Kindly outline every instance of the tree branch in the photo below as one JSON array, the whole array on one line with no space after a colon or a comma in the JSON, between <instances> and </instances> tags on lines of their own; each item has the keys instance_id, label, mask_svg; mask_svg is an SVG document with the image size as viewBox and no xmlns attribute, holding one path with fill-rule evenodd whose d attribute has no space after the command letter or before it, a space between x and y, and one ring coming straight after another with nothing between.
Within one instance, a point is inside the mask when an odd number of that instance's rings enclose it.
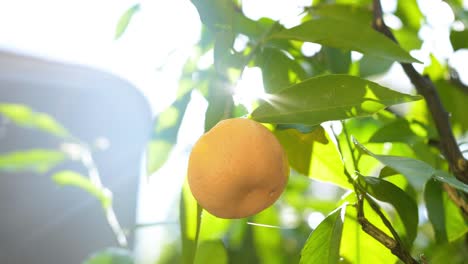
<instances>
[{"instance_id":1,"label":"tree branch","mask_svg":"<svg viewBox=\"0 0 468 264\"><path fill-rule=\"evenodd\" d=\"M402 244L397 241L375 226L365 218L363 206L364 201L363 194L358 194L357 212L358 220L362 228L362 230L371 236L378 241L392 252L396 256L402 261L407 264L418 264L418 261L412 257L410 253L404 248Z\"/></svg>"},{"instance_id":2,"label":"tree branch","mask_svg":"<svg viewBox=\"0 0 468 264\"><path fill-rule=\"evenodd\" d=\"M422 95L426 101L429 110L432 116L440 138L442 153L448 162L451 170L458 180L468 184L468 162L463 156L458 146L451 128L452 128L449 118L449 113L447 112L442 104L437 92L435 86L429 78L418 73L412 65L408 63L400 63L409 79L415 87L418 93ZM375 29L394 41L398 43L393 34L383 20L383 15L380 0L373 0L373 10L374 16L373 25Z\"/></svg>"}]
</instances>

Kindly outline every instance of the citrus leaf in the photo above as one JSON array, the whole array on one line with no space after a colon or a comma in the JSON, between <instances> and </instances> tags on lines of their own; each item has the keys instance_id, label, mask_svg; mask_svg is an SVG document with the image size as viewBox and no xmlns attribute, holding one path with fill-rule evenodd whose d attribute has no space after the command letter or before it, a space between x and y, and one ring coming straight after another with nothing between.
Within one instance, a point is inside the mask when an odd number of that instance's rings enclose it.
<instances>
[{"instance_id":1,"label":"citrus leaf","mask_svg":"<svg viewBox=\"0 0 468 264\"><path fill-rule=\"evenodd\" d=\"M388 181L373 177L366 177L358 176L359 184L371 195L378 200L383 202L390 203L396 210L404 226L404 230L400 230L400 234L407 247L410 248L417 235L418 221L418 208L416 203L407 193Z\"/></svg>"},{"instance_id":2,"label":"citrus leaf","mask_svg":"<svg viewBox=\"0 0 468 264\"><path fill-rule=\"evenodd\" d=\"M428 216L434 230L436 240L438 244L444 244L448 242L452 242L460 238L468 232L468 225L461 213L459 209L448 196L446 192L443 191L441 183L434 180L431 180L426 184L424 192L424 199Z\"/></svg>"},{"instance_id":3,"label":"citrus leaf","mask_svg":"<svg viewBox=\"0 0 468 264\"><path fill-rule=\"evenodd\" d=\"M344 167L338 151L336 147L328 135L322 127L318 126L309 133L304 134L295 129L277 130L274 133L282 145L286 152L291 167L300 173L316 180L332 183L344 188L352 189L344 174Z\"/></svg>"},{"instance_id":4,"label":"citrus leaf","mask_svg":"<svg viewBox=\"0 0 468 264\"><path fill-rule=\"evenodd\" d=\"M354 144L362 151L378 160L385 165L395 170L404 175L413 186L421 188L426 182L428 180L432 178L444 183L446 183L453 187L465 192L468 193L468 185L463 183L447 172L441 170L437 170L428 164L420 160L406 157L382 155L378 155L371 152L362 145L353 137Z\"/></svg>"},{"instance_id":5,"label":"citrus leaf","mask_svg":"<svg viewBox=\"0 0 468 264\"><path fill-rule=\"evenodd\" d=\"M233 110L234 104L231 91L228 84L218 76L214 80L210 82L209 87L208 97L207 99L209 104L205 114L205 131L209 130L217 124L218 122L231 116Z\"/></svg>"},{"instance_id":6,"label":"citrus leaf","mask_svg":"<svg viewBox=\"0 0 468 264\"><path fill-rule=\"evenodd\" d=\"M344 259L343 263L396 263L397 259L387 248L370 235L363 231L357 217L357 210L353 207L349 207L346 211L340 249L340 254ZM382 222L379 216L370 207L366 202L364 205L364 211L366 219L378 228L383 231L388 235L391 236L388 230ZM350 193L347 200L351 203L356 203L355 193Z\"/></svg>"},{"instance_id":7,"label":"citrus leaf","mask_svg":"<svg viewBox=\"0 0 468 264\"><path fill-rule=\"evenodd\" d=\"M390 60L381 59L381 58L373 56L365 55L364 55L362 59L359 61L359 73L361 77L366 77L385 73L386 72L390 69L394 62Z\"/></svg>"},{"instance_id":8,"label":"citrus leaf","mask_svg":"<svg viewBox=\"0 0 468 264\"><path fill-rule=\"evenodd\" d=\"M77 187L89 193L98 199L101 203L102 209L107 209L111 207L112 203L112 197L111 192L107 189L97 185L92 182L89 178L82 175L78 173L73 171L66 170L55 173L52 177L52 180L57 184L63 186L72 186Z\"/></svg>"},{"instance_id":9,"label":"citrus leaf","mask_svg":"<svg viewBox=\"0 0 468 264\"><path fill-rule=\"evenodd\" d=\"M426 183L424 191L424 199L426 207L428 218L432 225L434 230L436 242L439 244L443 244L448 241L447 234L445 218L446 219L441 184L435 180L431 180Z\"/></svg>"},{"instance_id":10,"label":"citrus leaf","mask_svg":"<svg viewBox=\"0 0 468 264\"><path fill-rule=\"evenodd\" d=\"M167 108L156 117L154 123L154 129L152 137L147 146L147 173L152 174L161 168L167 160L174 144L176 143L178 131L187 107L191 97L191 93L186 93L177 99L172 105Z\"/></svg>"},{"instance_id":11,"label":"citrus leaf","mask_svg":"<svg viewBox=\"0 0 468 264\"><path fill-rule=\"evenodd\" d=\"M121 248L108 248L104 250L96 253L92 255L86 260L81 264L133 264L134 262L133 257L131 252L125 249Z\"/></svg>"},{"instance_id":12,"label":"citrus leaf","mask_svg":"<svg viewBox=\"0 0 468 264\"><path fill-rule=\"evenodd\" d=\"M47 172L61 162L65 160L66 156L63 152L51 150L41 149L31 149L33 150L19 151L13 152L0 155L0 170L5 171L19 172L20 171L31 171L41 173Z\"/></svg>"},{"instance_id":13,"label":"citrus leaf","mask_svg":"<svg viewBox=\"0 0 468 264\"><path fill-rule=\"evenodd\" d=\"M344 218L346 210L346 206L342 206L327 216L317 227L311 234L307 240L301 252L301 256L300 263L323 263L330 264L339 263L340 257L340 246L342 235Z\"/></svg>"},{"instance_id":14,"label":"citrus leaf","mask_svg":"<svg viewBox=\"0 0 468 264\"><path fill-rule=\"evenodd\" d=\"M450 35L450 39L452 46L455 51L460 49L464 49L468 48L468 30L465 30L461 31L451 31Z\"/></svg>"},{"instance_id":15,"label":"citrus leaf","mask_svg":"<svg viewBox=\"0 0 468 264\"><path fill-rule=\"evenodd\" d=\"M13 122L17 125L22 127L31 128L43 131L59 137L69 137L70 133L52 117L44 113L36 112L30 108L24 105L19 104L1 103L0 106L0 113Z\"/></svg>"},{"instance_id":16,"label":"citrus leaf","mask_svg":"<svg viewBox=\"0 0 468 264\"><path fill-rule=\"evenodd\" d=\"M374 30L370 26L364 26L363 24L352 21L326 17L319 17L305 22L295 27L281 31L272 35L271 38L282 39L288 39L309 42L313 42L327 46L357 51L366 54L390 60L410 63L419 61L415 59L399 46L388 38Z\"/></svg>"},{"instance_id":17,"label":"citrus leaf","mask_svg":"<svg viewBox=\"0 0 468 264\"><path fill-rule=\"evenodd\" d=\"M357 77L346 75L326 75L308 79L302 82L283 89L276 93L269 95L267 100L261 103L259 107L255 109L251 115L253 119L262 122L280 124L295 124L316 125L326 121L335 120L341 120L353 117L364 116L370 115L388 106L417 100L422 97L400 93L381 86L376 83Z\"/></svg>"},{"instance_id":18,"label":"citrus leaf","mask_svg":"<svg viewBox=\"0 0 468 264\"><path fill-rule=\"evenodd\" d=\"M385 165L404 175L413 186L418 187L422 187L425 183L428 180L433 176L434 170L431 166L426 163L422 161L410 158L397 156L379 155L375 154L371 152L357 141L354 137L353 140L358 149L369 155L373 157Z\"/></svg>"},{"instance_id":19,"label":"citrus leaf","mask_svg":"<svg viewBox=\"0 0 468 264\"><path fill-rule=\"evenodd\" d=\"M457 179L452 175L449 173L445 171L439 170L435 170L433 175L434 179L447 184L466 193L468 193L468 185L462 182Z\"/></svg>"},{"instance_id":20,"label":"citrus leaf","mask_svg":"<svg viewBox=\"0 0 468 264\"><path fill-rule=\"evenodd\" d=\"M121 37L127 28L131 20L135 13L137 13L140 9L140 4L135 4L126 11L120 18L117 24L115 35L115 39L117 39Z\"/></svg>"},{"instance_id":21,"label":"citrus leaf","mask_svg":"<svg viewBox=\"0 0 468 264\"><path fill-rule=\"evenodd\" d=\"M371 25L372 21L372 14L369 10L356 5L342 4L321 4L310 7L308 11L312 17L327 17L337 19L348 20L360 23L366 25Z\"/></svg>"},{"instance_id":22,"label":"citrus leaf","mask_svg":"<svg viewBox=\"0 0 468 264\"><path fill-rule=\"evenodd\" d=\"M208 263L217 264L228 264L228 258L226 250L221 240L208 240L200 243L197 250L197 253L194 260L194 264L204 264Z\"/></svg>"},{"instance_id":23,"label":"citrus leaf","mask_svg":"<svg viewBox=\"0 0 468 264\"><path fill-rule=\"evenodd\" d=\"M298 63L298 62L292 59L288 56L282 51L274 48L265 47L257 54L256 59L256 63L261 67L264 87L266 92L273 93L296 82L304 77L304 71Z\"/></svg>"}]
</instances>

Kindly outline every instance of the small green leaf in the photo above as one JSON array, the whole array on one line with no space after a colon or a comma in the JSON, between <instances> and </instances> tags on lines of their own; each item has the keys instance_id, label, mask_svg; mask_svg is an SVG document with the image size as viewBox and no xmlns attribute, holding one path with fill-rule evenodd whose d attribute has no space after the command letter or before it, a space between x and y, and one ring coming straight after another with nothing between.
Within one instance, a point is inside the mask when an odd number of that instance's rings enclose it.
<instances>
[{"instance_id":1,"label":"small green leaf","mask_svg":"<svg viewBox=\"0 0 468 264\"><path fill-rule=\"evenodd\" d=\"M18 104L0 103L0 113L6 117L19 126L36 129L52 134L59 137L69 137L70 133L52 117L44 113L36 112L30 108L24 105Z\"/></svg>"},{"instance_id":2,"label":"small green leaf","mask_svg":"<svg viewBox=\"0 0 468 264\"><path fill-rule=\"evenodd\" d=\"M468 185L460 181L448 172L440 170L435 170L433 175L434 179L447 184L468 194Z\"/></svg>"},{"instance_id":3,"label":"small green leaf","mask_svg":"<svg viewBox=\"0 0 468 264\"><path fill-rule=\"evenodd\" d=\"M115 39L117 39L121 37L127 28L131 20L135 13L137 13L140 9L140 4L135 4L126 11L120 18L117 24L115 35Z\"/></svg>"},{"instance_id":4,"label":"small green leaf","mask_svg":"<svg viewBox=\"0 0 468 264\"><path fill-rule=\"evenodd\" d=\"M33 150L19 151L13 152L0 155L0 170L5 171L17 172L22 171L31 171L40 173L44 173L48 171L66 159L65 153L59 151L40 149L31 149Z\"/></svg>"},{"instance_id":5,"label":"small green leaf","mask_svg":"<svg viewBox=\"0 0 468 264\"><path fill-rule=\"evenodd\" d=\"M432 178L441 182L449 184L453 187L465 192L468 193L468 185L460 181L453 176L449 173L441 170L437 170L428 164L420 160L415 159L406 157L382 155L377 155L369 151L354 138L353 139L355 145L362 151L378 160L385 165L390 167L395 170L407 177L408 181L410 181L413 186L422 188L426 181Z\"/></svg>"},{"instance_id":6,"label":"small green leaf","mask_svg":"<svg viewBox=\"0 0 468 264\"><path fill-rule=\"evenodd\" d=\"M72 186L80 188L89 193L98 199L101 203L103 209L107 209L111 207L112 203L112 197L111 192L107 189L103 187L97 185L92 182L89 178L82 175L76 172L72 171L64 170L66 171L62 171L55 173L52 177L53 181L57 184L63 186Z\"/></svg>"},{"instance_id":7,"label":"small green leaf","mask_svg":"<svg viewBox=\"0 0 468 264\"><path fill-rule=\"evenodd\" d=\"M370 115L388 106L417 100L422 97L400 93L381 86L376 83L357 77L345 75L326 75L312 78L283 89L277 93L271 94L267 100L261 103L259 107L251 114L252 118L260 122L280 124L295 124L316 125L326 121L335 120L341 120L353 117L364 116Z\"/></svg>"},{"instance_id":8,"label":"small green leaf","mask_svg":"<svg viewBox=\"0 0 468 264\"><path fill-rule=\"evenodd\" d=\"M356 5L344 4L321 4L310 7L308 11L312 17L327 17L337 19L348 20L360 23L368 26L372 24L372 12L368 9Z\"/></svg>"},{"instance_id":9,"label":"small green leaf","mask_svg":"<svg viewBox=\"0 0 468 264\"><path fill-rule=\"evenodd\" d=\"M404 226L404 230L400 231L402 239L406 242L406 246L410 248L417 234L418 228L418 208L416 203L407 193L388 181L373 177L366 177L358 176L359 184L371 195L378 200L383 202L390 203L396 210Z\"/></svg>"},{"instance_id":10,"label":"small green leaf","mask_svg":"<svg viewBox=\"0 0 468 264\"><path fill-rule=\"evenodd\" d=\"M415 187L422 187L425 183L428 180L433 176L434 170L431 166L426 163L422 161L410 158L405 157L382 155L377 155L371 152L357 141L354 137L353 140L358 149L380 161L382 163L407 177L408 181Z\"/></svg>"},{"instance_id":11,"label":"small green leaf","mask_svg":"<svg viewBox=\"0 0 468 264\"><path fill-rule=\"evenodd\" d=\"M265 47L257 54L256 59L256 63L261 67L264 87L266 92L273 93L296 82L304 77L304 71L299 64L288 56L282 51L273 48Z\"/></svg>"},{"instance_id":12,"label":"small green leaf","mask_svg":"<svg viewBox=\"0 0 468 264\"><path fill-rule=\"evenodd\" d=\"M104 250L96 253L92 255L86 260L81 264L134 264L134 262L133 257L131 252L125 249L121 248L108 248Z\"/></svg>"},{"instance_id":13,"label":"small green leaf","mask_svg":"<svg viewBox=\"0 0 468 264\"><path fill-rule=\"evenodd\" d=\"M395 15L397 15L405 26L411 29L412 31L417 32L420 28L421 24L423 21L424 17L418 6L418 4L416 0L406 0L402 1L398 1L397 8Z\"/></svg>"},{"instance_id":14,"label":"small green leaf","mask_svg":"<svg viewBox=\"0 0 468 264\"><path fill-rule=\"evenodd\" d=\"M228 264L228 256L225 248L221 240L208 240L200 243L198 247L196 256L193 264L204 264L208 263L217 264Z\"/></svg>"},{"instance_id":15,"label":"small green leaf","mask_svg":"<svg viewBox=\"0 0 468 264\"><path fill-rule=\"evenodd\" d=\"M394 62L390 60L382 59L381 58L367 55L364 55L362 59L359 62L359 73L361 77L367 77L375 75L382 74L386 72L390 69Z\"/></svg>"},{"instance_id":16,"label":"small green leaf","mask_svg":"<svg viewBox=\"0 0 468 264\"><path fill-rule=\"evenodd\" d=\"M356 208L352 207L348 207L346 211L346 216L344 222L343 233L341 241L340 255L344 259L343 263L396 263L397 257L391 253L388 249L373 237L363 231L362 227L358 221ZM388 230L382 222L380 218L370 207L366 202L364 205L364 211L366 219L378 228L383 231L388 235L391 236ZM356 201L355 193L350 193L347 200L351 203L355 203Z\"/></svg>"},{"instance_id":17,"label":"small green leaf","mask_svg":"<svg viewBox=\"0 0 468 264\"><path fill-rule=\"evenodd\" d=\"M191 93L186 93L177 99L172 105L167 108L156 117L154 123L154 129L152 137L147 146L147 173L152 174L161 168L167 160L174 145L176 143L178 131L187 107L191 97Z\"/></svg>"},{"instance_id":18,"label":"small green leaf","mask_svg":"<svg viewBox=\"0 0 468 264\"><path fill-rule=\"evenodd\" d=\"M294 129L278 130L274 132L285 150L291 167L300 173L316 180L332 183L344 188L352 189L344 174L344 167L339 153L336 147L328 135L322 127L318 126L309 133L303 134Z\"/></svg>"},{"instance_id":19,"label":"small green leaf","mask_svg":"<svg viewBox=\"0 0 468 264\"><path fill-rule=\"evenodd\" d=\"M465 30L461 31L451 31L450 35L450 39L452 46L455 51L460 49L464 49L468 48L468 30Z\"/></svg>"},{"instance_id":20,"label":"small green leaf","mask_svg":"<svg viewBox=\"0 0 468 264\"><path fill-rule=\"evenodd\" d=\"M431 180L426 183L424 191L424 199L427 212L428 218L432 225L434 230L436 242L439 244L443 244L448 241L445 221L446 217L445 212L441 184L435 180Z\"/></svg>"},{"instance_id":21,"label":"small green leaf","mask_svg":"<svg viewBox=\"0 0 468 264\"><path fill-rule=\"evenodd\" d=\"M436 240L439 245L454 241L462 237L468 232L468 224L462 215L460 210L442 189L442 183L432 180L426 184L424 192L424 197L427 213L434 230Z\"/></svg>"},{"instance_id":22,"label":"small green leaf","mask_svg":"<svg viewBox=\"0 0 468 264\"><path fill-rule=\"evenodd\" d=\"M344 49L357 51L366 54L390 60L411 63L420 61L415 59L399 46L388 38L374 30L370 26L363 26L363 24L347 20L338 19L327 17L321 17L307 21L300 25L292 28L284 30L272 35L271 38L296 40L301 41L313 42L327 46Z\"/></svg>"},{"instance_id":23,"label":"small green leaf","mask_svg":"<svg viewBox=\"0 0 468 264\"><path fill-rule=\"evenodd\" d=\"M423 140L417 136L412 130L408 121L402 117L391 122L386 124L374 133L368 142L378 143L393 142L397 142L412 143Z\"/></svg>"},{"instance_id":24,"label":"small green leaf","mask_svg":"<svg viewBox=\"0 0 468 264\"><path fill-rule=\"evenodd\" d=\"M346 209L346 205L339 208L326 217L311 234L307 240L302 250L301 255L300 263L317 263L332 264L339 263L340 259L340 246L342 235L344 218Z\"/></svg>"},{"instance_id":25,"label":"small green leaf","mask_svg":"<svg viewBox=\"0 0 468 264\"><path fill-rule=\"evenodd\" d=\"M212 81L209 85L209 92L207 100L209 104L205 114L205 131L208 131L220 121L230 117L234 108L234 104L232 96L232 92L228 84L225 80L221 80L218 76L216 79Z\"/></svg>"}]
</instances>

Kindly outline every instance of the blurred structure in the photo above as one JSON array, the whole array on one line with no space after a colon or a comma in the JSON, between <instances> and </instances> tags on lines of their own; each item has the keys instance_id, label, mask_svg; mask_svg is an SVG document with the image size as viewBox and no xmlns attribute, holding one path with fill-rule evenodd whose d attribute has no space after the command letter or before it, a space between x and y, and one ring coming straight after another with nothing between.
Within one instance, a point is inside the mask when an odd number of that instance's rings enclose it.
<instances>
[{"instance_id":1,"label":"blurred structure","mask_svg":"<svg viewBox=\"0 0 468 264\"><path fill-rule=\"evenodd\" d=\"M94 151L93 156L99 171L103 185L113 192L113 206L118 219L123 228L132 228L135 224L138 185L140 178L143 151L151 130L151 115L150 108L145 98L130 84L114 76L97 70L75 65L64 64L8 52L0 51L0 103L15 103L27 105L36 111L46 113L54 117L76 137L92 146L97 141L109 146L105 149ZM68 169L87 175L87 170L77 161L67 161L47 173L40 174L28 172L12 173L0 172L0 264L23 263L49 264L80 263L93 252L111 246L118 246L115 237L107 222L99 201L88 193L76 187L58 187L50 177L56 171ZM59 149L63 141L49 134L8 123L1 116L0 133L0 154L21 150L37 148ZM130 247L133 240L130 236Z\"/></svg>"}]
</instances>

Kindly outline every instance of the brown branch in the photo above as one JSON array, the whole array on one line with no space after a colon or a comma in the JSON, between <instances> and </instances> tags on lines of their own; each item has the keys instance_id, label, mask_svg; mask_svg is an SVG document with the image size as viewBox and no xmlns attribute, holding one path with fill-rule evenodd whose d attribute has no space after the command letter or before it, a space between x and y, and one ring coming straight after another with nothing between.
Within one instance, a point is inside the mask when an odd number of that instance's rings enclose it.
<instances>
[{"instance_id":1,"label":"brown branch","mask_svg":"<svg viewBox=\"0 0 468 264\"><path fill-rule=\"evenodd\" d=\"M388 235L370 222L365 218L363 206L364 200L362 194L358 194L357 211L358 221L362 228L362 230L371 236L391 251L393 255L397 256L400 260L407 264L418 264L418 261L412 257L410 253L403 247L403 245L393 238Z\"/></svg>"},{"instance_id":2,"label":"brown branch","mask_svg":"<svg viewBox=\"0 0 468 264\"><path fill-rule=\"evenodd\" d=\"M452 127L450 122L449 115L442 104L434 84L429 78L418 73L410 63L400 63L404 71L416 89L419 94L423 96L426 101L429 110L433 118L436 128L438 132L441 145L442 153L448 162L451 170L458 180L468 184L468 162L463 156L458 146L451 128ZM374 18L373 25L375 29L394 41L398 43L393 34L383 20L383 16L380 0L373 0L373 6Z\"/></svg>"}]
</instances>

